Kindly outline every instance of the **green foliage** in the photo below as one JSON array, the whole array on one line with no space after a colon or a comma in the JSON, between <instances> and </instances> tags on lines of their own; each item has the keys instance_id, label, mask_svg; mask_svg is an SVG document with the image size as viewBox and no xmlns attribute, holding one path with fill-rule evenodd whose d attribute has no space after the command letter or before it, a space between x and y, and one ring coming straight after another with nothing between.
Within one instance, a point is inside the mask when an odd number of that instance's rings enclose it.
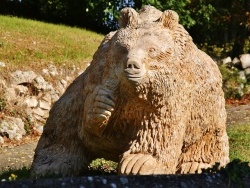
<instances>
[{"instance_id":1,"label":"green foliage","mask_svg":"<svg viewBox=\"0 0 250 188\"><path fill-rule=\"evenodd\" d=\"M103 158L99 158L94 160L90 163L90 164L88 168L89 168L90 174L100 175L109 174L117 174L117 163L112 161L106 160Z\"/></svg>"},{"instance_id":2,"label":"green foliage","mask_svg":"<svg viewBox=\"0 0 250 188\"><path fill-rule=\"evenodd\" d=\"M206 27L206 29L208 29L210 28L212 23L213 23L212 16L213 18L216 11L216 9L211 3L211 1L201 0L193 0L189 5L187 8L190 10L190 16L195 20L195 24L198 26Z\"/></svg>"},{"instance_id":3,"label":"green foliage","mask_svg":"<svg viewBox=\"0 0 250 188\"><path fill-rule=\"evenodd\" d=\"M169 0L171 1L163 1L163 10L170 9L171 9L175 11L179 14L180 19L180 23L184 25L187 28L189 28L195 24L196 22L194 18L191 14L191 10L187 7L190 6L191 1L189 0L183 0L179 1L173 0Z\"/></svg>"},{"instance_id":4,"label":"green foliage","mask_svg":"<svg viewBox=\"0 0 250 188\"><path fill-rule=\"evenodd\" d=\"M247 13L250 8L250 2L243 0L237 1L233 0L225 1L218 1L213 0L209 1L202 1L207 5L209 4L216 10L212 12L209 22L205 19L193 28L194 32L191 32L192 36L194 37L195 41L199 43L206 42L210 44L222 46L223 44L232 43L232 50L226 55L230 55L232 57L238 56L244 52L243 50L246 45L244 41L248 38L247 35L247 28L245 23L247 22ZM195 20L199 19L198 14L197 16ZM199 6L197 3L194 7ZM200 2L200 0L196 0L196 2ZM196 30L197 34L194 34Z\"/></svg>"},{"instance_id":5,"label":"green foliage","mask_svg":"<svg viewBox=\"0 0 250 188\"><path fill-rule=\"evenodd\" d=\"M117 20L120 8L120 1L111 1L99 0L101 1L89 0L86 6L86 17L94 22L96 26L95 27L103 28L102 29L103 31L114 30L117 28Z\"/></svg>"},{"instance_id":6,"label":"green foliage","mask_svg":"<svg viewBox=\"0 0 250 188\"><path fill-rule=\"evenodd\" d=\"M178 0L180 1L172 0L167 0L169 1L161 0L138 0L140 1L135 0L135 2L136 8L140 8L140 6L145 5L151 5L162 11L169 9L176 11L179 15L180 19L180 23L184 25L185 27L189 28L195 24L195 20L193 19L191 15L191 10L187 8L190 5L191 1L189 0Z\"/></svg>"},{"instance_id":7,"label":"green foliage","mask_svg":"<svg viewBox=\"0 0 250 188\"><path fill-rule=\"evenodd\" d=\"M55 0L43 0L43 1L40 6L40 9L41 13L45 15L46 14L51 17L60 19L66 16L67 8L67 1Z\"/></svg>"},{"instance_id":8,"label":"green foliage","mask_svg":"<svg viewBox=\"0 0 250 188\"><path fill-rule=\"evenodd\" d=\"M249 37L245 40L245 44L243 49L244 53L245 53L249 52L250 54L250 37ZM250 14L249 13L249 15L250 15Z\"/></svg>"},{"instance_id":9,"label":"green foliage","mask_svg":"<svg viewBox=\"0 0 250 188\"><path fill-rule=\"evenodd\" d=\"M227 44L222 46L214 45L208 45L208 43L202 43L204 44L199 44L199 48L203 51L204 51L208 54L216 58L220 58L225 56L227 53L228 52L232 49L232 46L231 46Z\"/></svg>"},{"instance_id":10,"label":"green foliage","mask_svg":"<svg viewBox=\"0 0 250 188\"><path fill-rule=\"evenodd\" d=\"M32 126L33 126L29 117L26 117L24 121L24 127L26 134L31 134L32 132Z\"/></svg>"}]
</instances>

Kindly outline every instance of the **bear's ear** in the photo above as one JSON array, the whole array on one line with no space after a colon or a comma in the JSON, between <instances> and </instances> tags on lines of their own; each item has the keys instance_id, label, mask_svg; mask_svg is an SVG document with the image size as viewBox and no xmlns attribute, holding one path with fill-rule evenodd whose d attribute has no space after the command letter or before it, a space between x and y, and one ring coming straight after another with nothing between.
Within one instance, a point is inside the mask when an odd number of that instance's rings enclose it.
<instances>
[{"instance_id":1,"label":"bear's ear","mask_svg":"<svg viewBox=\"0 0 250 188\"><path fill-rule=\"evenodd\" d=\"M162 23L164 27L169 28L171 30L175 28L178 24L179 20L179 18L178 14L174 11L170 10L167 10L163 12L161 18L160 17L160 22Z\"/></svg>"},{"instance_id":2,"label":"bear's ear","mask_svg":"<svg viewBox=\"0 0 250 188\"><path fill-rule=\"evenodd\" d=\"M139 22L139 18L138 14L134 9L130 8L125 8L121 10L120 16L118 21L120 29L121 28L129 27L136 28Z\"/></svg>"}]
</instances>

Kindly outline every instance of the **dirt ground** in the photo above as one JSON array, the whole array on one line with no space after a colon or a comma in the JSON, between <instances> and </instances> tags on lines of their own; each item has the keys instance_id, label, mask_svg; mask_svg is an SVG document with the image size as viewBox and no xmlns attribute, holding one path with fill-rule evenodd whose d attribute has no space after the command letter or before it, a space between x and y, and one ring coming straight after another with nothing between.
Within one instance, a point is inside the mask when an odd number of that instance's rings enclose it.
<instances>
[{"instance_id":1,"label":"dirt ground","mask_svg":"<svg viewBox=\"0 0 250 188\"><path fill-rule=\"evenodd\" d=\"M39 136L26 136L20 141L9 142L5 143L2 145L0 145L0 172L7 171L5 170L12 169L19 169L23 167L28 167L30 166L33 159L35 149L39 139Z\"/></svg>"},{"instance_id":2,"label":"dirt ground","mask_svg":"<svg viewBox=\"0 0 250 188\"><path fill-rule=\"evenodd\" d=\"M9 169L7 168L14 169L19 169L23 167L29 167L33 159L34 151L35 148L37 144L37 142L32 142L28 143L22 144L18 146L13 146L1 148L0 155L0 162L1 160L0 167L1 171Z\"/></svg>"},{"instance_id":3,"label":"dirt ground","mask_svg":"<svg viewBox=\"0 0 250 188\"><path fill-rule=\"evenodd\" d=\"M6 143L0 146L0 172L4 170L13 169L18 169L25 166L25 167L29 167L30 166L33 159L34 151L36 147L37 143L39 139L39 136L35 136L31 137L24 137L21 142L12 142ZM231 106L231 105L226 107L228 116L227 119L227 126L230 127L234 126L234 125L246 123L250 122L250 104L246 105L241 105Z\"/></svg>"},{"instance_id":4,"label":"dirt ground","mask_svg":"<svg viewBox=\"0 0 250 188\"><path fill-rule=\"evenodd\" d=\"M250 123L250 105L241 105L237 106L228 106L227 109L227 126L230 127L234 125L244 124L246 123Z\"/></svg>"}]
</instances>

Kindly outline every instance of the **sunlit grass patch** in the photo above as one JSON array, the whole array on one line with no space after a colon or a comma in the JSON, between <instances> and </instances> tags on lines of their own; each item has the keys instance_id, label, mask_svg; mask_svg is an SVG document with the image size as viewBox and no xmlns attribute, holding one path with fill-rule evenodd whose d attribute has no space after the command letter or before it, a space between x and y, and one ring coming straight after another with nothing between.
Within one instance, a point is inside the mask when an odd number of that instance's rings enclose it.
<instances>
[{"instance_id":1,"label":"sunlit grass patch","mask_svg":"<svg viewBox=\"0 0 250 188\"><path fill-rule=\"evenodd\" d=\"M246 124L244 124L236 125L232 127L228 128L227 132L228 132L230 147L230 158L231 162L233 159L239 159L243 161L250 161L250 123Z\"/></svg>"},{"instance_id":2,"label":"sunlit grass patch","mask_svg":"<svg viewBox=\"0 0 250 188\"><path fill-rule=\"evenodd\" d=\"M104 36L84 29L70 27L68 26L50 24L38 21L23 19L14 17L0 16L0 61L6 63L10 67L15 67L15 69L22 68L26 70L30 68L32 69L41 67L49 63L53 63L60 66L60 65L65 64L69 66L75 65L81 68L86 66L86 64L90 62L94 53L97 49Z\"/></svg>"}]
</instances>

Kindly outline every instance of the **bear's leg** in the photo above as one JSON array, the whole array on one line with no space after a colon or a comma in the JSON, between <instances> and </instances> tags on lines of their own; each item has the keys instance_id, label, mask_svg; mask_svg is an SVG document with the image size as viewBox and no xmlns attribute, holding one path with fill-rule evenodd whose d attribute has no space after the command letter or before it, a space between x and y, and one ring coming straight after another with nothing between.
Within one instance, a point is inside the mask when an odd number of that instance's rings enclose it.
<instances>
[{"instance_id":1,"label":"bear's leg","mask_svg":"<svg viewBox=\"0 0 250 188\"><path fill-rule=\"evenodd\" d=\"M180 120L175 124L173 123L170 127L159 125L155 126L155 129L147 129L141 130L137 133L137 137L130 146L129 150L124 153L120 162L119 165L118 173L127 175L132 174L138 174L142 175L147 174L174 174L176 171L176 167L178 163L178 160L181 154L181 148L182 148L185 129L184 130L185 125L184 120ZM167 132L169 134L163 134Z\"/></svg>"},{"instance_id":2,"label":"bear's leg","mask_svg":"<svg viewBox=\"0 0 250 188\"><path fill-rule=\"evenodd\" d=\"M90 162L85 155L88 153L84 149L80 140L71 140L70 143L68 141L68 145L59 144L55 143L49 146L41 145L45 143L40 140L36 150L33 163L31 167L31 175L33 178L42 176L51 175L58 175L65 176L78 175L87 170L88 165Z\"/></svg>"},{"instance_id":3,"label":"bear's leg","mask_svg":"<svg viewBox=\"0 0 250 188\"><path fill-rule=\"evenodd\" d=\"M177 168L177 173L197 173L195 172L201 173L202 169L206 169L213 166L216 163L220 163L220 166L225 166L229 161L229 151L228 138L226 132L227 131L221 131L221 133L208 133L205 135L198 141L190 146L184 147L182 149L183 152L179 160L179 164Z\"/></svg>"},{"instance_id":4,"label":"bear's leg","mask_svg":"<svg viewBox=\"0 0 250 188\"><path fill-rule=\"evenodd\" d=\"M108 88L104 86L98 86L92 95L87 96L86 101L84 105L88 107L91 106L91 108L85 108L85 119L83 128L92 134L96 135L97 136L101 136L108 123L108 122L113 111L114 111L116 98L113 91ZM84 138L84 133L80 133L80 135L82 134Z\"/></svg>"},{"instance_id":5,"label":"bear's leg","mask_svg":"<svg viewBox=\"0 0 250 188\"><path fill-rule=\"evenodd\" d=\"M166 168L164 168L164 165L159 162L157 162L156 157L155 159L152 155L138 154L124 154L118 166L118 173L121 175L141 175L158 174L162 174L166 173Z\"/></svg>"}]
</instances>

